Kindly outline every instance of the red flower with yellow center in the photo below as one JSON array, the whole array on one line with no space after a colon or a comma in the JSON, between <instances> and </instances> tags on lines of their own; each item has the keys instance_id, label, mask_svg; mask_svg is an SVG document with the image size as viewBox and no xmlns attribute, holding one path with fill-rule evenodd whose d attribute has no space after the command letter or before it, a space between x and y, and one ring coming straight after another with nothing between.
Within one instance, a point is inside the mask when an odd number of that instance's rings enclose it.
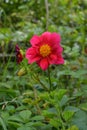
<instances>
[{"instance_id":1,"label":"red flower with yellow center","mask_svg":"<svg viewBox=\"0 0 87 130\"><path fill-rule=\"evenodd\" d=\"M33 47L28 48L26 52L26 58L28 59L28 63L30 64L34 62L35 62L43 69L41 70L46 70L49 66L51 64L64 64L64 60L62 56L62 52L63 50L60 44L61 39L59 34L58 34L54 32L55 33L45 32L40 36L35 35L31 38L30 42L32 46Z\"/></svg>"}]
</instances>

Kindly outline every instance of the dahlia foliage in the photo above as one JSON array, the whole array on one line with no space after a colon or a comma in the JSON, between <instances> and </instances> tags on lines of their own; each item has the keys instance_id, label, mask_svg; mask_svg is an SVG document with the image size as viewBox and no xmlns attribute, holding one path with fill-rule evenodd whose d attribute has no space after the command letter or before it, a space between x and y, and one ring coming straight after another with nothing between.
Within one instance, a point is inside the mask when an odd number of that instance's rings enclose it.
<instances>
[{"instance_id":1,"label":"dahlia foliage","mask_svg":"<svg viewBox=\"0 0 87 130\"><path fill-rule=\"evenodd\" d=\"M28 59L28 63L30 64L34 62L35 62L40 66L42 70L46 70L49 66L49 65L54 64L58 65L59 64L64 64L64 60L62 56L62 53L63 49L60 44L61 40L60 34L55 33L57 32L52 33L48 32L44 32L41 36L35 35L31 38L30 43L31 43L31 47L27 49L26 54L26 58Z\"/></svg>"}]
</instances>

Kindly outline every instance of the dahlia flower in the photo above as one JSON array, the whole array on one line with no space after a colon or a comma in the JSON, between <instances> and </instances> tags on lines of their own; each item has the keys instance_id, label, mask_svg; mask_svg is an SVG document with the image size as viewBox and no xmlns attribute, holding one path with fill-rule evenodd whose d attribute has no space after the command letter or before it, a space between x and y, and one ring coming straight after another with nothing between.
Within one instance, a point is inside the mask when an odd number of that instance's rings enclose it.
<instances>
[{"instance_id":1,"label":"dahlia flower","mask_svg":"<svg viewBox=\"0 0 87 130\"><path fill-rule=\"evenodd\" d=\"M60 34L55 33L57 32L52 33L48 32L44 32L42 35L38 36L39 35L34 35L31 39L30 41L31 45L31 47L26 50L26 58L28 59L28 63L30 64L34 62L35 62L40 66L42 70L46 70L49 66L49 65L54 64L64 64L64 60L62 56L62 53L63 49L60 44L61 39Z\"/></svg>"},{"instance_id":2,"label":"dahlia flower","mask_svg":"<svg viewBox=\"0 0 87 130\"><path fill-rule=\"evenodd\" d=\"M15 46L16 56L16 60L18 64L23 60L23 56L20 49L18 45Z\"/></svg>"}]
</instances>

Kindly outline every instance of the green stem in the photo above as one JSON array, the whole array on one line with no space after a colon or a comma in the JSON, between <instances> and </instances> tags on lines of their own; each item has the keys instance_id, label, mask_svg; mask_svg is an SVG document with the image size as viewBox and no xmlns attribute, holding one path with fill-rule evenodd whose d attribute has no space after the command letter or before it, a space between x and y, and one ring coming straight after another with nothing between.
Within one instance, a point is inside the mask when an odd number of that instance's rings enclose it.
<instances>
[{"instance_id":1,"label":"green stem","mask_svg":"<svg viewBox=\"0 0 87 130\"><path fill-rule=\"evenodd\" d=\"M47 87L41 82L37 75L33 75L33 79L39 82L46 91L49 91Z\"/></svg>"},{"instance_id":2,"label":"green stem","mask_svg":"<svg viewBox=\"0 0 87 130\"><path fill-rule=\"evenodd\" d=\"M48 4L48 0L45 0L45 4L46 12L46 30L48 30L49 20L49 11Z\"/></svg>"},{"instance_id":3,"label":"green stem","mask_svg":"<svg viewBox=\"0 0 87 130\"><path fill-rule=\"evenodd\" d=\"M50 88L50 92L52 89L52 85L51 81L50 70L48 66L48 76Z\"/></svg>"}]
</instances>

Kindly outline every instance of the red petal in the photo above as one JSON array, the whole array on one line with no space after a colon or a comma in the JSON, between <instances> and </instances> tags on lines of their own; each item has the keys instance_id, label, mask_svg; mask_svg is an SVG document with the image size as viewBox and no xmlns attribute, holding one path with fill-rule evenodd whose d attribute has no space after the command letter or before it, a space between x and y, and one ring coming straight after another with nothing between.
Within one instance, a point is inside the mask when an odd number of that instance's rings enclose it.
<instances>
[{"instance_id":1,"label":"red petal","mask_svg":"<svg viewBox=\"0 0 87 130\"><path fill-rule=\"evenodd\" d=\"M27 48L26 55L27 60L28 58L28 63L32 63L37 61L40 60L40 57L36 51L36 48L32 47L28 49Z\"/></svg>"},{"instance_id":2,"label":"red petal","mask_svg":"<svg viewBox=\"0 0 87 130\"><path fill-rule=\"evenodd\" d=\"M57 45L61 42L61 38L60 34L54 32L54 33L51 34L51 39L50 39L52 44L57 44Z\"/></svg>"},{"instance_id":3,"label":"red petal","mask_svg":"<svg viewBox=\"0 0 87 130\"><path fill-rule=\"evenodd\" d=\"M41 60L39 64L42 69L42 70L46 70L48 68L49 64L47 58L45 58Z\"/></svg>"},{"instance_id":4,"label":"red petal","mask_svg":"<svg viewBox=\"0 0 87 130\"><path fill-rule=\"evenodd\" d=\"M42 58L39 56L35 57L29 57L28 63L30 64L34 62L37 62Z\"/></svg>"},{"instance_id":5,"label":"red petal","mask_svg":"<svg viewBox=\"0 0 87 130\"><path fill-rule=\"evenodd\" d=\"M30 57L28 56L36 57L34 56L39 55L38 47L30 47L32 48L28 48L26 51L26 58Z\"/></svg>"},{"instance_id":6,"label":"red petal","mask_svg":"<svg viewBox=\"0 0 87 130\"><path fill-rule=\"evenodd\" d=\"M55 64L56 60L57 60L57 56L53 54L51 54L48 58L49 64Z\"/></svg>"},{"instance_id":7,"label":"red petal","mask_svg":"<svg viewBox=\"0 0 87 130\"><path fill-rule=\"evenodd\" d=\"M51 33L50 38L49 45L51 46L52 50L53 53L56 54L61 53L63 49L60 44L61 39L60 34L53 32L55 33Z\"/></svg>"},{"instance_id":8,"label":"red petal","mask_svg":"<svg viewBox=\"0 0 87 130\"><path fill-rule=\"evenodd\" d=\"M26 57L29 55L36 55L36 48L30 47L32 48L28 48L26 51Z\"/></svg>"},{"instance_id":9,"label":"red petal","mask_svg":"<svg viewBox=\"0 0 87 130\"><path fill-rule=\"evenodd\" d=\"M30 42L32 46L35 46L41 42L41 40L39 36L35 35L31 38Z\"/></svg>"},{"instance_id":10,"label":"red petal","mask_svg":"<svg viewBox=\"0 0 87 130\"><path fill-rule=\"evenodd\" d=\"M61 56L57 56L57 60L55 64L64 64L64 60L62 56L60 55Z\"/></svg>"},{"instance_id":11,"label":"red petal","mask_svg":"<svg viewBox=\"0 0 87 130\"><path fill-rule=\"evenodd\" d=\"M46 44L49 44L50 40L51 33L49 32L45 32L41 35L42 43Z\"/></svg>"}]
</instances>

